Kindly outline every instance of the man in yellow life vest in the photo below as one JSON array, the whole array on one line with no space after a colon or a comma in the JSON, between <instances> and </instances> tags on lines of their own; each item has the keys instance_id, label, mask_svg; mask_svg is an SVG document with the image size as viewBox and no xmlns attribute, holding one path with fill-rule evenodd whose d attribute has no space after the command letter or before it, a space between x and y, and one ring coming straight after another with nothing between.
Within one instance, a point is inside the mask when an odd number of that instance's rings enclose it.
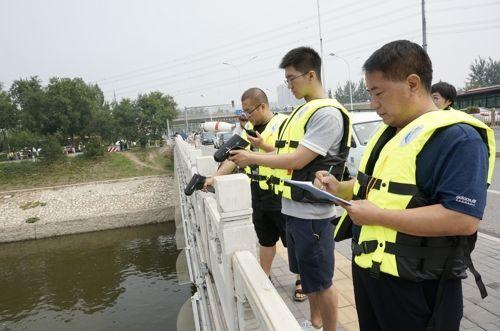
<instances>
[{"instance_id":1,"label":"man in yellow life vest","mask_svg":"<svg viewBox=\"0 0 500 331\"><path fill-rule=\"evenodd\" d=\"M245 171L251 180L251 187L253 216L253 222L260 246L259 252L260 264L265 273L270 276L272 263L276 252L276 244L280 237L286 248L285 218L281 211L281 199L273 194L267 182L271 172L270 168L255 166L247 166ZM248 121L244 129L255 131L255 138L243 131L241 136L251 143L250 149L265 153L275 151L274 145L280 125L288 117L284 114L274 113L270 110L267 95L260 88L250 88L244 92L241 98L242 107ZM206 179L205 187L213 185L213 177L230 174L236 169L236 164L226 159L213 176ZM299 293L297 299L301 301L307 298Z\"/></svg>"},{"instance_id":2,"label":"man in yellow life vest","mask_svg":"<svg viewBox=\"0 0 500 331\"><path fill-rule=\"evenodd\" d=\"M437 108L444 110L456 110L452 108L454 102L457 95L457 92L454 86L448 83L440 81L440 82L433 84L431 88L431 93L433 101Z\"/></svg>"},{"instance_id":3,"label":"man in yellow life vest","mask_svg":"<svg viewBox=\"0 0 500 331\"><path fill-rule=\"evenodd\" d=\"M317 173L315 185L351 201L335 229L335 240L341 240L352 236L353 263L352 272L357 312L361 330L459 330L463 309L461 279L465 278L467 266L474 275L482 296L486 296L486 290L470 258L479 224L484 212L488 184L491 180L495 158L495 142L492 130L476 119L460 111L439 111L431 98L432 65L427 53L417 44L403 39L386 44L371 55L364 64L366 85L371 97L371 105L382 118L384 122L368 143L360 164L357 179L340 182L323 171Z\"/></svg>"},{"instance_id":4,"label":"man in yellow life vest","mask_svg":"<svg viewBox=\"0 0 500 331\"><path fill-rule=\"evenodd\" d=\"M294 273L300 273L302 289L309 299L311 315L310 321L304 321L304 328L331 330L336 329L338 297L332 283L334 264L334 244L332 236L333 228L332 220L337 216L335 206L325 201L315 200L304 191L287 185L284 180L289 179L313 182L317 170L329 169L340 178L344 175L346 158L349 150L351 134L350 120L347 110L334 99L326 98L321 81L321 58L312 48L300 47L287 52L279 67L285 70L286 83L297 99L305 99L306 103L294 110L287 121L281 126L276 143L276 154L255 153L246 151L232 151L230 160L241 166L256 165L269 167L275 170L270 182L274 187L275 193L282 198L282 213L286 215L287 247L290 269Z\"/></svg>"}]
</instances>

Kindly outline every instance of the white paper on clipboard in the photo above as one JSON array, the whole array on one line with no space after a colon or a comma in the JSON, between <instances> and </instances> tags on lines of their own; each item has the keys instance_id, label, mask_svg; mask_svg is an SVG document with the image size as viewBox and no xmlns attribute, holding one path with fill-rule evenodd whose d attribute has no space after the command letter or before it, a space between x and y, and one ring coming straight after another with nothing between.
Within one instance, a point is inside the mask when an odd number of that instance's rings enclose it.
<instances>
[{"instance_id":1,"label":"white paper on clipboard","mask_svg":"<svg viewBox=\"0 0 500 331\"><path fill-rule=\"evenodd\" d=\"M334 203L347 205L351 206L352 204L348 201L330 193L320 189L314 186L311 182L305 181L298 181L285 179L284 182L294 186L298 187L311 193L315 198L320 199L325 199Z\"/></svg>"}]
</instances>

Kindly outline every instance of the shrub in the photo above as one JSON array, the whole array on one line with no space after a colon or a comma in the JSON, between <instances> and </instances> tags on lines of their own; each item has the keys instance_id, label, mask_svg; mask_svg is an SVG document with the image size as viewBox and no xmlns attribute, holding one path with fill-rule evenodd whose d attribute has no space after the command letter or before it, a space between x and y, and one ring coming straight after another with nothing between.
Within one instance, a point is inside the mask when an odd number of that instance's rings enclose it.
<instances>
[{"instance_id":1,"label":"shrub","mask_svg":"<svg viewBox=\"0 0 500 331\"><path fill-rule=\"evenodd\" d=\"M44 162L51 163L65 160L67 157L63 150L59 141L56 136L50 135L46 137L46 140L42 144L42 149L40 155L43 159Z\"/></svg>"},{"instance_id":2,"label":"shrub","mask_svg":"<svg viewBox=\"0 0 500 331\"><path fill-rule=\"evenodd\" d=\"M97 136L96 136L90 138L88 142L86 143L84 153L88 158L94 158L105 155L104 154L106 149L103 145L102 147L101 138Z\"/></svg>"}]
</instances>

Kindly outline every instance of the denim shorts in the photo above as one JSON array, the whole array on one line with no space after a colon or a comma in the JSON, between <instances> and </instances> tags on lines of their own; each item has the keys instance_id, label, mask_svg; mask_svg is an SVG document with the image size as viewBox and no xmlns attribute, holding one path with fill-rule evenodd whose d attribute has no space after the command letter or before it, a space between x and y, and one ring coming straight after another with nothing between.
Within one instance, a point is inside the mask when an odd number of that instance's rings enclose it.
<instances>
[{"instance_id":1,"label":"denim shorts","mask_svg":"<svg viewBox=\"0 0 500 331\"><path fill-rule=\"evenodd\" d=\"M300 274L303 292L307 294L321 291L327 289L332 285L332 281L334 269L334 243L333 236L334 226L331 222L333 218L311 220L292 217L287 215L286 231L287 235L287 246L290 270L291 272Z\"/></svg>"}]
</instances>

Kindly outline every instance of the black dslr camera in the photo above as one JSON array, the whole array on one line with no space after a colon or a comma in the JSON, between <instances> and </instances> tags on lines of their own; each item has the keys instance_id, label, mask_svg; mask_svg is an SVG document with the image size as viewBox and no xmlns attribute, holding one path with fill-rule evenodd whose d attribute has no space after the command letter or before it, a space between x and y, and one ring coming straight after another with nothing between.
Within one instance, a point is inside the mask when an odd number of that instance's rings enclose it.
<instances>
[{"instance_id":1,"label":"black dslr camera","mask_svg":"<svg viewBox=\"0 0 500 331\"><path fill-rule=\"evenodd\" d=\"M187 185L184 191L185 195L189 196L193 194L195 190L199 190L202 189L205 183L206 177L195 173ZM214 190L212 187L207 187L207 191L212 192L213 194Z\"/></svg>"},{"instance_id":2,"label":"black dslr camera","mask_svg":"<svg viewBox=\"0 0 500 331\"><path fill-rule=\"evenodd\" d=\"M249 145L249 142L245 140L238 135L235 134L216 151L213 156L214 156L214 160L217 162L222 162L228 158L231 150L244 149Z\"/></svg>"}]
</instances>

